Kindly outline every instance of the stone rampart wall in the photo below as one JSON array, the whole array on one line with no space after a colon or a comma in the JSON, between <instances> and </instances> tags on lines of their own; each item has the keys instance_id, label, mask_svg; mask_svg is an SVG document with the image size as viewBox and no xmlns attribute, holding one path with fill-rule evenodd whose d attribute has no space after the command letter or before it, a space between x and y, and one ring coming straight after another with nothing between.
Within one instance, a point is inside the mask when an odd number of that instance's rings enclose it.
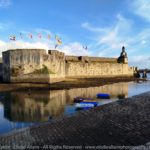
<instances>
[{"instance_id":1,"label":"stone rampart wall","mask_svg":"<svg viewBox=\"0 0 150 150\"><path fill-rule=\"evenodd\" d=\"M80 62L74 62L68 61L66 64L66 77L78 77L85 76L89 77L96 76L124 76L129 75L128 72L128 64L117 63L113 63L103 62L105 63L99 62L84 62L78 61ZM132 75L131 71L130 70L130 75Z\"/></svg>"},{"instance_id":2,"label":"stone rampart wall","mask_svg":"<svg viewBox=\"0 0 150 150\"><path fill-rule=\"evenodd\" d=\"M117 58L105 58L81 56L65 56L65 54L56 50L49 50L47 55L46 50L40 49L19 49L15 50L9 50L5 52L3 52L3 67L2 71L3 77L4 82L25 82L50 83L62 81L67 77L87 77L104 76L108 77L113 76L133 76L134 70L134 68L130 67L129 68L127 63L118 63L118 62Z\"/></svg>"},{"instance_id":3,"label":"stone rampart wall","mask_svg":"<svg viewBox=\"0 0 150 150\"><path fill-rule=\"evenodd\" d=\"M3 53L3 78L4 82L28 82L26 81L31 82L35 79L35 75L39 74L38 73L38 70L41 70L43 67L44 60L43 59L44 57L42 56L46 55L46 51L42 49L23 49L18 49L16 50L11 50L4 52ZM41 73L40 74L41 76ZM47 74L46 75L47 77Z\"/></svg>"}]
</instances>

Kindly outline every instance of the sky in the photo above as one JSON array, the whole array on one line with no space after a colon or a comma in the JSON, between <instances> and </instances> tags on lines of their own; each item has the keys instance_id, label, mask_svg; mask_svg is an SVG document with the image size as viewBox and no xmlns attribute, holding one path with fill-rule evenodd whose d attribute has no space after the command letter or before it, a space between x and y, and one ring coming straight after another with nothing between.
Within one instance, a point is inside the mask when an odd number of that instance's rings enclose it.
<instances>
[{"instance_id":1,"label":"sky","mask_svg":"<svg viewBox=\"0 0 150 150\"><path fill-rule=\"evenodd\" d=\"M62 44L57 49L69 55L79 55L103 57L118 57L120 54L122 46L125 46L128 56L129 66L136 66L139 68L150 68L150 0L80 0L0 0L0 52L10 49L23 48L33 48L54 49L56 43L55 36L56 34L62 40ZM9 36L16 35L16 41L9 41ZM31 40L29 37L30 33L34 36ZM49 40L46 36L50 34L51 38ZM42 38L38 37L39 32L42 36ZM20 37L20 33L22 34L22 38ZM88 47L87 50L83 47Z\"/></svg>"}]
</instances>

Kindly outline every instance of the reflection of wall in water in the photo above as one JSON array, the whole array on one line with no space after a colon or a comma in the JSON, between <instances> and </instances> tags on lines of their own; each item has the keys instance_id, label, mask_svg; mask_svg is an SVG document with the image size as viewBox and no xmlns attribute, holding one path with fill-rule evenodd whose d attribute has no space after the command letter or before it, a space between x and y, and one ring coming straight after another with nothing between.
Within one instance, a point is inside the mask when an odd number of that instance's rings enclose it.
<instances>
[{"instance_id":1,"label":"reflection of wall in water","mask_svg":"<svg viewBox=\"0 0 150 150\"><path fill-rule=\"evenodd\" d=\"M103 85L105 86L96 87L82 88L72 89L67 91L66 94L67 100L73 101L73 98L79 96L87 97L96 98L96 94L101 93L107 93L111 95L111 98L118 98L118 96L123 96L123 94L125 98L126 97L128 96L128 83L115 83L117 84Z\"/></svg>"},{"instance_id":2,"label":"reflection of wall in water","mask_svg":"<svg viewBox=\"0 0 150 150\"><path fill-rule=\"evenodd\" d=\"M7 95L8 96L5 102L5 117L13 121L31 121L29 122L36 121L47 121L49 117L61 116L60 115L64 113L65 106L66 104L73 103L73 99L78 96L96 98L96 94L99 93L107 93L111 95L111 98L118 98L118 96L122 97L123 96L128 96L128 83L116 83L118 84L114 84L106 85L98 87L80 88L73 89L67 90L59 90L40 92L42 91L31 92L31 95L26 94L28 93L22 92L13 92Z\"/></svg>"},{"instance_id":3,"label":"reflection of wall in water","mask_svg":"<svg viewBox=\"0 0 150 150\"><path fill-rule=\"evenodd\" d=\"M65 92L66 96L65 100L66 98L66 103L73 103L74 98L78 96L85 97L87 97L96 98L96 94L101 93L107 93L111 95L111 98L116 98L127 97L128 95L128 83L115 83L117 84L103 85L105 86L96 87L82 88L78 88L67 90ZM63 92L64 94L64 90L59 90L57 91L52 91L51 94L52 96L52 92L53 92L53 96L50 97L56 100L55 101L59 99L60 98L58 93L59 92Z\"/></svg>"},{"instance_id":4,"label":"reflection of wall in water","mask_svg":"<svg viewBox=\"0 0 150 150\"><path fill-rule=\"evenodd\" d=\"M13 92L8 95L7 96L5 103L5 117L13 121L31 121L29 122L36 121L47 121L49 117L57 116L61 115L64 111L64 105L66 104L65 100L65 96L63 91L57 92L57 97L59 97L59 99L55 99L54 100L53 95L50 91L44 92L38 91L35 93L32 92L31 95L26 94L28 93L22 92Z\"/></svg>"}]
</instances>

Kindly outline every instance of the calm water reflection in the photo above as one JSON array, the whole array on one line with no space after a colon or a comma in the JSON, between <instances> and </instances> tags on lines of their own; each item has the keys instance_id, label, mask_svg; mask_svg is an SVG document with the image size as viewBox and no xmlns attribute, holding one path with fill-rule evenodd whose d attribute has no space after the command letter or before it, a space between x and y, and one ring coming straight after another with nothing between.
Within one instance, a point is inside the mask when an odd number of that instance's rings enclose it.
<instances>
[{"instance_id":1,"label":"calm water reflection","mask_svg":"<svg viewBox=\"0 0 150 150\"><path fill-rule=\"evenodd\" d=\"M127 83L119 83L107 85L99 87L80 88L67 90L47 91L31 91L31 96L30 94L29 96L27 92L18 92L0 93L0 134L6 133L16 129L38 124L43 122L50 121L54 118L63 115L68 115L72 114L76 112L76 109L73 102L74 97L80 96L83 97L89 97L93 98L99 102L99 105L101 105L112 102L120 98L122 98L138 94L144 92L149 91L150 82L149 81L147 82L143 82L137 83L131 82ZM96 94L100 92L103 93L108 93L112 96L110 100L102 100L96 99Z\"/></svg>"}]
</instances>

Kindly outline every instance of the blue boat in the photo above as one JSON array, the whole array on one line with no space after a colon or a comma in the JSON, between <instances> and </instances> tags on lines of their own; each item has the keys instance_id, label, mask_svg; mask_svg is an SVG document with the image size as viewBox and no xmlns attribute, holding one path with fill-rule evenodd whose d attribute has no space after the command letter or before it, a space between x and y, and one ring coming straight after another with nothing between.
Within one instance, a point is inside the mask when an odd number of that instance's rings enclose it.
<instances>
[{"instance_id":1,"label":"blue boat","mask_svg":"<svg viewBox=\"0 0 150 150\"><path fill-rule=\"evenodd\" d=\"M110 99L110 94L102 93L98 93L97 96L97 98L106 99Z\"/></svg>"},{"instance_id":2,"label":"blue boat","mask_svg":"<svg viewBox=\"0 0 150 150\"><path fill-rule=\"evenodd\" d=\"M81 103L76 103L75 107L76 106L78 108L89 108L96 107L98 104L98 102L79 102Z\"/></svg>"},{"instance_id":3,"label":"blue boat","mask_svg":"<svg viewBox=\"0 0 150 150\"><path fill-rule=\"evenodd\" d=\"M76 103L81 102L85 100L92 100L92 98L79 97L75 97L77 98L74 98L74 102Z\"/></svg>"}]
</instances>

